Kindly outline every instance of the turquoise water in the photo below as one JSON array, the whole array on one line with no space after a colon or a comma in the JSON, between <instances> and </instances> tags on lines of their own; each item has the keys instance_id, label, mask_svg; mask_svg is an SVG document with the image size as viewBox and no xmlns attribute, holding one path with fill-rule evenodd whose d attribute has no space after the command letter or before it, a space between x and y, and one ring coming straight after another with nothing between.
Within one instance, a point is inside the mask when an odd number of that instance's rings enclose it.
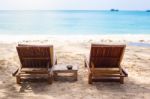
<instances>
[{"instance_id":1,"label":"turquoise water","mask_svg":"<svg viewBox=\"0 0 150 99\"><path fill-rule=\"evenodd\" d=\"M107 11L103 11L75 10L64 10L62 11L0 11L0 34L7 34L11 35L18 34L50 34L48 35L55 34L65 34L69 35L76 34L104 34L150 34L150 12L140 11L123 11L115 12Z\"/></svg>"}]
</instances>

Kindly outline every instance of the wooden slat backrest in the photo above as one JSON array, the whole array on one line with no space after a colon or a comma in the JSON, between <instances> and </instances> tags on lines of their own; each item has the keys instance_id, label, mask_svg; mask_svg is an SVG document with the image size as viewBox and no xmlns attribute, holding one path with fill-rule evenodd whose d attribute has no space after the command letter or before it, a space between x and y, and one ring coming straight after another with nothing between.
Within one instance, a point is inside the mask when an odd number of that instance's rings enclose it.
<instances>
[{"instance_id":1,"label":"wooden slat backrest","mask_svg":"<svg viewBox=\"0 0 150 99\"><path fill-rule=\"evenodd\" d=\"M97 44L93 44L91 45L90 60L90 68L91 66L91 62L93 62L94 66L97 68L119 68L120 64L121 63L124 52L126 46L124 45L103 45Z\"/></svg>"},{"instance_id":2,"label":"wooden slat backrest","mask_svg":"<svg viewBox=\"0 0 150 99\"><path fill-rule=\"evenodd\" d=\"M22 67L27 68L47 68L48 63L51 68L53 65L53 46L35 45L20 45L16 47L17 49L18 54L20 59L20 61L22 65Z\"/></svg>"}]
</instances>

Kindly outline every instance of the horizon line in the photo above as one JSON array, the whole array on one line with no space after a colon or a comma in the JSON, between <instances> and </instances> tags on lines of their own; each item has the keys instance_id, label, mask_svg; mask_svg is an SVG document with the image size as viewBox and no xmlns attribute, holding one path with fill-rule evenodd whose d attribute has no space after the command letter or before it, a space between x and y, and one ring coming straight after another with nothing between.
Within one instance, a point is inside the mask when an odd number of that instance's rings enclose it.
<instances>
[{"instance_id":1,"label":"horizon line","mask_svg":"<svg viewBox=\"0 0 150 99\"><path fill-rule=\"evenodd\" d=\"M0 11L111 11L111 9L104 9L106 10L102 9L104 10L98 9L40 9L42 10L38 9L30 9L32 10L28 9L24 10L20 9L22 10L16 9L0 9ZM146 11L150 10L150 9L144 10L134 10L120 9L116 9L114 10L123 11ZM113 7L112 9L114 9Z\"/></svg>"}]
</instances>

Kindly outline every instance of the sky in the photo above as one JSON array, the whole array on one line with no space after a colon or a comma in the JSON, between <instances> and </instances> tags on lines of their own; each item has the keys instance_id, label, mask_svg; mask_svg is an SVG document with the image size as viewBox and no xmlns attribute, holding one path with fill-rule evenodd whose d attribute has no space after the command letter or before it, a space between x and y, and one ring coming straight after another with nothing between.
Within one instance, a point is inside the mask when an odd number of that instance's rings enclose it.
<instances>
[{"instance_id":1,"label":"sky","mask_svg":"<svg viewBox=\"0 0 150 99\"><path fill-rule=\"evenodd\" d=\"M124 10L145 10L150 9L150 0L0 0L0 10L108 10L112 8Z\"/></svg>"}]
</instances>

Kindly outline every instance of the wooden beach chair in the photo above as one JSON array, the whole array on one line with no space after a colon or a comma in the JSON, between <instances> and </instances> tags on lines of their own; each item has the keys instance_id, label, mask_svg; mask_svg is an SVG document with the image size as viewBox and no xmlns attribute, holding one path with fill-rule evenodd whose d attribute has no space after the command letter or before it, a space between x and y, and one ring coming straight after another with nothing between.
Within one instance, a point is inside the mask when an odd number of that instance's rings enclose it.
<instances>
[{"instance_id":1,"label":"wooden beach chair","mask_svg":"<svg viewBox=\"0 0 150 99\"><path fill-rule=\"evenodd\" d=\"M128 76L128 75L125 70L120 66L122 65L120 65L124 54L125 48L127 46L123 45L104 45L96 44L92 44L91 47L90 55L89 59L85 58L85 65L88 69L88 83L91 84L92 84L92 81L120 81L121 84L125 83L124 82L124 77Z\"/></svg>"},{"instance_id":2,"label":"wooden beach chair","mask_svg":"<svg viewBox=\"0 0 150 99\"><path fill-rule=\"evenodd\" d=\"M21 83L21 79L24 78L37 78L41 77L43 78L47 78L48 82L51 83L52 83L52 77L53 79L52 72L52 68L54 64L57 64L57 60L54 55L53 48L53 46L51 45L25 45L19 44L16 48L17 50L21 65L19 69L15 72L16 74L16 80L19 85Z\"/></svg>"}]
</instances>

